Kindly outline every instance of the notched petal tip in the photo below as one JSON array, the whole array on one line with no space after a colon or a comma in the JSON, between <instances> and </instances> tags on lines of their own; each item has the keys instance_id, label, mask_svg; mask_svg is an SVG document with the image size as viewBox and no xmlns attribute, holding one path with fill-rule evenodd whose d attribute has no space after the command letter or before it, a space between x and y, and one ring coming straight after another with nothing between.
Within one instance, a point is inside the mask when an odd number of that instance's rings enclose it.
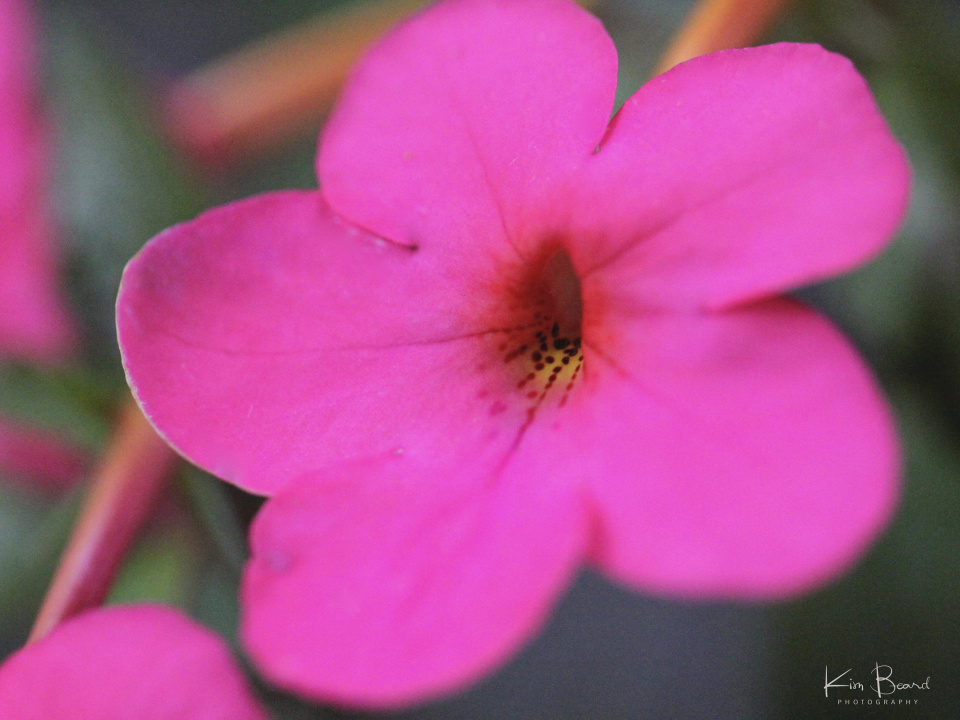
<instances>
[{"instance_id":1,"label":"notched petal tip","mask_svg":"<svg viewBox=\"0 0 960 720\"><path fill-rule=\"evenodd\" d=\"M593 151L610 117L616 86L616 51L599 21L571 1L531 1L461 0L439 3L394 30L357 65L323 131L316 164L320 183L336 211L359 225L406 245L415 242L443 247L468 245L482 238L488 247L514 240L531 219L525 215L539 210L533 198L544 196Z\"/></svg>"},{"instance_id":2,"label":"notched petal tip","mask_svg":"<svg viewBox=\"0 0 960 720\"><path fill-rule=\"evenodd\" d=\"M847 59L814 45L784 44L725 51L687 61L644 85L623 107L610 126L602 148L586 166L580 220L595 260L591 271L610 271L610 283L634 285L649 306L699 306L717 310L763 298L847 271L874 257L890 242L908 207L909 167L903 150L891 133L864 80Z\"/></svg>"}]
</instances>

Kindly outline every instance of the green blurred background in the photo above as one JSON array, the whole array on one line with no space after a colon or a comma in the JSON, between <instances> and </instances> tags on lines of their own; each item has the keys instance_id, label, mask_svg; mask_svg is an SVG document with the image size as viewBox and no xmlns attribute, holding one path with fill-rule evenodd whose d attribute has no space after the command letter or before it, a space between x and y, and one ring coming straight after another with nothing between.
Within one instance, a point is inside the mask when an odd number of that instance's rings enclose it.
<instances>
[{"instance_id":1,"label":"green blurred background","mask_svg":"<svg viewBox=\"0 0 960 720\"><path fill-rule=\"evenodd\" d=\"M878 261L850 276L803 291L802 296L835 318L868 358L896 409L907 455L904 497L897 519L861 564L846 576L814 594L781 606L678 603L626 592L589 573L579 579L542 635L495 676L456 698L395 715L404 718L783 718L889 717L960 718L960 4L943 0L818 0L797 3L767 38L814 42L849 56L867 78L895 133L908 150L913 169L912 211L895 244ZM0 363L0 413L58 433L95 455L102 450L124 386L113 330L113 303L123 265L154 233L215 204L270 188L313 186L314 132L296 137L274 152L210 173L164 143L155 103L168 83L206 62L280 28L292 26L340 4L321 1L51 0L43 4L44 99L55 140L52 195L59 221L68 292L87 339L80 359L58 370ZM151 599L178 605L233 640L237 616L236 589L246 551L245 528L258 503L190 467L181 472L123 571L111 599L118 602ZM65 494L37 493L12 479L0 485L0 657L22 645L82 497L83 485ZM691 6L689 1L607 0L597 9L621 52L621 102L640 85ZM891 665L902 680L930 680L930 691L904 693L919 704L907 707L836 706L835 699L869 696L823 690L825 666L867 681L875 663ZM308 705L261 687L277 718L360 717Z\"/></svg>"}]
</instances>

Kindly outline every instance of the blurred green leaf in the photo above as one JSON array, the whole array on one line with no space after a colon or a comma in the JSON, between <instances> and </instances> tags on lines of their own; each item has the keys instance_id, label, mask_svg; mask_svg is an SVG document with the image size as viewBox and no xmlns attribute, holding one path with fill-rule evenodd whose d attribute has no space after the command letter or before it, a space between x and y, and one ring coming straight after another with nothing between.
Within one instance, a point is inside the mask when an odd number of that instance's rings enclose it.
<instances>
[{"instance_id":1,"label":"blurred green leaf","mask_svg":"<svg viewBox=\"0 0 960 720\"><path fill-rule=\"evenodd\" d=\"M24 492L0 484L0 657L20 645L25 639L67 539L78 511L81 491L74 492L53 503Z\"/></svg>"},{"instance_id":2,"label":"blurred green leaf","mask_svg":"<svg viewBox=\"0 0 960 720\"><path fill-rule=\"evenodd\" d=\"M191 590L198 575L200 556L198 539L189 524L182 518L165 518L161 516L156 519L154 526L134 547L112 587L108 604L125 604L141 602L157 602L180 607L188 607L191 596Z\"/></svg>"},{"instance_id":3,"label":"blurred green leaf","mask_svg":"<svg viewBox=\"0 0 960 720\"><path fill-rule=\"evenodd\" d=\"M226 488L221 481L192 465L185 465L180 475L181 486L188 503L199 523L212 541L229 567L239 574L247 559L247 547L245 533Z\"/></svg>"},{"instance_id":4,"label":"blurred green leaf","mask_svg":"<svg viewBox=\"0 0 960 720\"><path fill-rule=\"evenodd\" d=\"M116 394L115 384L103 381L76 368L65 370L35 368L17 364L0 364L0 414L13 421L49 431L88 451L96 451L106 440L109 430L109 419L112 413L112 397Z\"/></svg>"},{"instance_id":5,"label":"blurred green leaf","mask_svg":"<svg viewBox=\"0 0 960 720\"><path fill-rule=\"evenodd\" d=\"M239 587L240 575L217 558L207 554L201 567L197 585L193 590L193 597L189 608L192 615L199 621L212 629L231 643L239 653L239 644L237 636L239 618Z\"/></svg>"},{"instance_id":6,"label":"blurred green leaf","mask_svg":"<svg viewBox=\"0 0 960 720\"><path fill-rule=\"evenodd\" d=\"M960 8L949 0L927 0L923 2L904 2L900 0L875 0L875 6L885 21L897 53L897 66L913 87L912 97L925 130L940 150L943 159L951 166L956 180L960 180L960 136L957 132L957 109L960 105Z\"/></svg>"},{"instance_id":7,"label":"blurred green leaf","mask_svg":"<svg viewBox=\"0 0 960 720\"><path fill-rule=\"evenodd\" d=\"M114 305L123 267L151 236L171 225L195 216L204 206L200 192L153 129L150 108L143 91L123 69L123 64L104 52L94 30L68 11L61 10L51 13L46 34L48 107L55 125L57 143L55 196L59 219L68 241L68 283L87 330L91 357L119 374L119 359L115 345Z\"/></svg>"},{"instance_id":8,"label":"blurred green leaf","mask_svg":"<svg viewBox=\"0 0 960 720\"><path fill-rule=\"evenodd\" d=\"M864 350L873 366L890 382L919 381L929 387L943 421L960 433L960 133L956 132L960 92L960 5L939 0L904 3L898 0L850 0L841 4L825 0L811 0L798 6L783 38L818 43L849 56L865 75L883 113L908 154L912 169L911 208L898 238L880 258L852 274L821 285L803 294L834 317Z\"/></svg>"}]
</instances>

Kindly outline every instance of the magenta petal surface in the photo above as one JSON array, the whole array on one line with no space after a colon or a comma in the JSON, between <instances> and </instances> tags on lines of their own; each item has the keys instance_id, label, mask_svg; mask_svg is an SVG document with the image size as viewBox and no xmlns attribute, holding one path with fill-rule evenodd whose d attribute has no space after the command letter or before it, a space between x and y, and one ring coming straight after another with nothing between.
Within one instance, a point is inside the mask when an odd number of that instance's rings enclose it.
<instances>
[{"instance_id":1,"label":"magenta petal surface","mask_svg":"<svg viewBox=\"0 0 960 720\"><path fill-rule=\"evenodd\" d=\"M484 275L463 277L474 268L452 265L437 248L415 251L371 237L333 217L318 192L288 192L262 196L217 209L159 235L127 266L118 301L118 333L129 383L148 418L181 453L219 476L257 493L270 494L292 478L343 460L399 451L429 456L436 467L435 481L466 463L487 467L501 459L523 414L486 409L513 380L504 375L502 362L488 346L504 333L491 329L510 323Z\"/></svg>"},{"instance_id":2,"label":"magenta petal surface","mask_svg":"<svg viewBox=\"0 0 960 720\"><path fill-rule=\"evenodd\" d=\"M599 151L584 169L578 233L589 245L587 267L607 270L612 284L626 280L640 289L647 304L720 306L785 290L847 270L873 256L889 241L905 211L910 173L903 153L881 117L865 83L848 60L814 45L781 44L721 52L689 61L645 84L621 109Z\"/></svg>"},{"instance_id":3,"label":"magenta petal surface","mask_svg":"<svg viewBox=\"0 0 960 720\"><path fill-rule=\"evenodd\" d=\"M307 478L287 486L267 503L256 520L251 538L253 557L244 576L242 637L258 668L275 683L301 694L354 706L391 707L459 689L506 658L541 625L580 561L585 538L584 513L573 495L537 478L508 476L464 490L426 482L433 469L400 457L376 463L341 467L325 478Z\"/></svg>"},{"instance_id":4,"label":"magenta petal surface","mask_svg":"<svg viewBox=\"0 0 960 720\"><path fill-rule=\"evenodd\" d=\"M891 416L868 370L840 334L814 311L782 298L718 315L652 315L623 322L629 329L599 352L588 345L590 396L577 408L579 425L568 447L570 467L582 472L598 505L602 528L594 552L595 562L613 576L637 587L698 597L774 598L805 590L837 574L857 558L888 520L898 496L898 448Z\"/></svg>"},{"instance_id":5,"label":"magenta petal surface","mask_svg":"<svg viewBox=\"0 0 960 720\"><path fill-rule=\"evenodd\" d=\"M15 653L0 668L0 717L16 720L267 720L267 716L252 696L224 641L171 609L146 605L94 610L67 621L43 639Z\"/></svg>"},{"instance_id":6,"label":"magenta petal surface","mask_svg":"<svg viewBox=\"0 0 960 720\"><path fill-rule=\"evenodd\" d=\"M523 253L532 227L544 221L554 206L545 200L558 182L592 153L603 134L612 109L616 80L616 52L600 22L575 4L561 0L456 0L436 5L397 28L358 64L323 132L318 159L320 185L333 208L348 219L384 237L408 245L449 244L459 248L481 243L488 248L511 242Z\"/></svg>"},{"instance_id":7,"label":"magenta petal surface","mask_svg":"<svg viewBox=\"0 0 960 720\"><path fill-rule=\"evenodd\" d=\"M45 139L37 109L37 95L34 83L36 70L33 27L29 3L15 0L0 0L0 156L3 160L0 170L0 353L25 359L52 359L69 349L74 339L73 328L58 292L52 232L44 201Z\"/></svg>"}]
</instances>

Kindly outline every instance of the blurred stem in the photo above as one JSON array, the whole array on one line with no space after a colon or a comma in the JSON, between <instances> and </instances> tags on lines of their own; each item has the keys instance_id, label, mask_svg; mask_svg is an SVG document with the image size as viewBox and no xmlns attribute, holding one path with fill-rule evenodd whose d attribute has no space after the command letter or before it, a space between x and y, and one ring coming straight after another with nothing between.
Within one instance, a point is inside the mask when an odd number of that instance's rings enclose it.
<instances>
[{"instance_id":1,"label":"blurred stem","mask_svg":"<svg viewBox=\"0 0 960 720\"><path fill-rule=\"evenodd\" d=\"M315 128L335 97L350 68L368 45L398 21L427 4L428 0L364 0L322 15L305 25L282 32L197 70L170 87L164 100L164 122L175 143L203 162L216 165L270 149L294 134ZM597 4L598 0L579 0L580 4L589 7Z\"/></svg>"},{"instance_id":2,"label":"blurred stem","mask_svg":"<svg viewBox=\"0 0 960 720\"><path fill-rule=\"evenodd\" d=\"M689 59L720 50L745 47L759 40L791 2L791 0L702 0L694 8L671 44L661 58L654 72L655 76Z\"/></svg>"},{"instance_id":3,"label":"blurred stem","mask_svg":"<svg viewBox=\"0 0 960 720\"><path fill-rule=\"evenodd\" d=\"M40 639L62 621L102 602L106 598L115 575L126 553L150 514L173 467L176 456L149 424L131 397L125 405L110 446L94 472L89 491L80 512L80 516L58 566L30 635L29 642Z\"/></svg>"}]
</instances>

